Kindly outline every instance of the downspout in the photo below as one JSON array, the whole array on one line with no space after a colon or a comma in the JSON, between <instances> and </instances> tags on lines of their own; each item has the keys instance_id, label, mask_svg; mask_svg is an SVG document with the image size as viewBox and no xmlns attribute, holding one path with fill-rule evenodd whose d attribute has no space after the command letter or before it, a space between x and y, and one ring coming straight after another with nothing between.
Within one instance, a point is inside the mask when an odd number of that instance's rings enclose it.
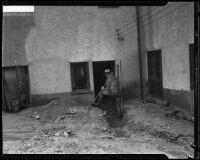
<instances>
[{"instance_id":1,"label":"downspout","mask_svg":"<svg viewBox=\"0 0 200 160\"><path fill-rule=\"evenodd\" d=\"M137 25L137 34L138 38L137 36L138 43L138 47L139 61L139 65L140 79L140 92L141 98L142 100L144 96L143 93L143 75L142 60L141 46L141 42L140 35L141 37L140 30L140 24L139 19L140 21L139 16L139 8L140 7L136 6L136 15L137 23L136 21Z\"/></svg>"}]
</instances>

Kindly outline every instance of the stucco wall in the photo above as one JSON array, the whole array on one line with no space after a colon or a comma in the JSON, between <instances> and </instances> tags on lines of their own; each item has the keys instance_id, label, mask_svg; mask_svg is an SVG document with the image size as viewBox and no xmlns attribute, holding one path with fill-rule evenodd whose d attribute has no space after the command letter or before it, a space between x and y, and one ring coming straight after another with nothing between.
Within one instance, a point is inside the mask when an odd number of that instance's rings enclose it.
<instances>
[{"instance_id":1,"label":"stucco wall","mask_svg":"<svg viewBox=\"0 0 200 160\"><path fill-rule=\"evenodd\" d=\"M123 87L129 89L131 94L138 97L139 91L139 71L138 64L137 41L136 37L131 36L123 42L118 41L115 30L121 25L123 25L130 16L135 17L135 7L122 7L110 9L101 9L95 6L39 6L35 6L35 27L32 28L25 43L25 48L27 55L27 59L30 65L30 74L31 90L32 94L47 94L65 92L71 92L71 83L69 62L88 61L95 61L121 59L122 63L122 67Z\"/></svg>"},{"instance_id":2,"label":"stucco wall","mask_svg":"<svg viewBox=\"0 0 200 160\"><path fill-rule=\"evenodd\" d=\"M190 91L190 83L189 60L189 44L194 42L194 2L169 2L166 6L162 7L140 7L140 14L143 15L147 12L150 17L144 16L141 22L141 26L142 24L141 30L143 33L142 37L143 41L143 56L145 68L145 75L147 80L147 66L146 64L147 60L146 55L146 51L161 49L162 55L162 60L163 66L162 70L163 74L163 86L164 88L181 90L185 90ZM161 8L164 11L160 12Z\"/></svg>"},{"instance_id":3,"label":"stucco wall","mask_svg":"<svg viewBox=\"0 0 200 160\"><path fill-rule=\"evenodd\" d=\"M34 25L34 20L33 16L19 15L9 14L11 15L5 14L4 13L3 20L3 25L2 23L3 28L2 45L2 66L24 65L26 65L28 64L27 57L25 51L25 47L24 47L27 36L29 33L30 27L31 29Z\"/></svg>"},{"instance_id":4,"label":"stucco wall","mask_svg":"<svg viewBox=\"0 0 200 160\"><path fill-rule=\"evenodd\" d=\"M161 49L162 59L162 69L163 79L164 97L188 111L190 110L191 101L192 99L190 93L190 76L189 53L189 44L194 42L194 2L169 2L166 6L158 7L140 7L140 15L142 15L141 24L141 34L143 60L144 72L145 81L148 82L147 65L147 51ZM174 100L172 100L172 97L176 97ZM181 101L181 104L178 103ZM174 101L176 98L176 102Z\"/></svg>"}]
</instances>

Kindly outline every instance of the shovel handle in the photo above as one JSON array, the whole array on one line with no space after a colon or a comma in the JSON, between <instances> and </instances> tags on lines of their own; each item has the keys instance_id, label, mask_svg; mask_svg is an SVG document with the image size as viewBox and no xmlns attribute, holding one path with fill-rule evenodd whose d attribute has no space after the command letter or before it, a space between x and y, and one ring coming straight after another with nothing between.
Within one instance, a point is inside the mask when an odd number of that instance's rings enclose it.
<instances>
[{"instance_id":1,"label":"shovel handle","mask_svg":"<svg viewBox=\"0 0 200 160\"><path fill-rule=\"evenodd\" d=\"M95 102L97 98L101 91L101 89L96 96L95 98Z\"/></svg>"}]
</instances>

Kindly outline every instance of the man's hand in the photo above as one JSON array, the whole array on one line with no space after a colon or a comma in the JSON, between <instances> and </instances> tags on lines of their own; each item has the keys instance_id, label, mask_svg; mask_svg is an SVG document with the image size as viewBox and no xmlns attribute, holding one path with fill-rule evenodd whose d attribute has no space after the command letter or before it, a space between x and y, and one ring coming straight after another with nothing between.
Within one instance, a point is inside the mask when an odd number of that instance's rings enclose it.
<instances>
[{"instance_id":1,"label":"man's hand","mask_svg":"<svg viewBox=\"0 0 200 160\"><path fill-rule=\"evenodd\" d=\"M101 88L103 91L104 87L104 86L102 86Z\"/></svg>"}]
</instances>

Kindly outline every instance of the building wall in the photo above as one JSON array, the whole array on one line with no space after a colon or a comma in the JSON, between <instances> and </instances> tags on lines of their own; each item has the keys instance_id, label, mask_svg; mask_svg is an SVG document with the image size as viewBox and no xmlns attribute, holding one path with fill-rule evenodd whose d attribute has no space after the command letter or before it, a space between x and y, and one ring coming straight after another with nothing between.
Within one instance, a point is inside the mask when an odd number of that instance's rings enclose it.
<instances>
[{"instance_id":1,"label":"building wall","mask_svg":"<svg viewBox=\"0 0 200 160\"><path fill-rule=\"evenodd\" d=\"M24 41L20 45L25 51L25 56L29 66L31 93L33 95L44 95L49 94L70 93L72 90L70 72L70 62L90 61L90 77L92 80L92 68L91 61L100 61L120 59L122 66L122 83L126 97L138 97L140 92L139 83L139 70L137 44L137 37L131 36L125 41L118 41L116 33L117 28L127 22L127 19L131 17L134 19L135 15L135 7L123 7L108 9L110 8L99 8L96 6L36 6L34 16L34 26L31 27ZM16 33L21 26L17 26L17 29L11 28L15 31L14 35L18 35ZM93 81L90 80L92 92L94 90ZM9 29L6 32L5 38L9 35ZM10 26L14 24L6 24ZM8 54L5 50L5 55Z\"/></svg>"},{"instance_id":2,"label":"building wall","mask_svg":"<svg viewBox=\"0 0 200 160\"><path fill-rule=\"evenodd\" d=\"M141 39L143 47L142 52L143 56L144 74L146 80L145 83L148 81L147 66L147 51L161 49L162 59L163 89L164 87L164 98L186 110L190 113L191 105L190 77L189 52L189 44L194 43L194 2L169 2L166 6L158 7L140 7L140 14L143 18L141 20L141 32L142 34Z\"/></svg>"},{"instance_id":3,"label":"building wall","mask_svg":"<svg viewBox=\"0 0 200 160\"><path fill-rule=\"evenodd\" d=\"M92 68L91 61L99 61L120 59L122 63L122 86L124 89L124 96L130 98L139 97L140 93L139 71L137 43L137 37L136 16L135 7L122 7L110 9L103 8L99 8L95 6L50 6L36 6L34 16L4 16L3 21L3 46L2 65L18 65L29 64L31 95L44 95L55 94L60 96L60 93L67 93L63 95L70 95L71 89L70 62L90 61L90 80L91 90L94 90L93 85ZM163 7L139 7L140 11L140 23L143 66L144 86L144 92L148 95L147 57L147 51L162 49L162 68L163 78L164 98L178 105L182 108L189 111L191 104L190 79L189 66L189 44L194 42L194 11L193 2L171 2ZM122 41L117 40L116 29L121 28L120 36L125 39Z\"/></svg>"},{"instance_id":4,"label":"building wall","mask_svg":"<svg viewBox=\"0 0 200 160\"><path fill-rule=\"evenodd\" d=\"M4 13L3 16L3 22L2 27L3 25L2 44L2 66L24 65L26 65L28 64L26 53L25 50L25 42L30 30L34 25L34 19L32 14L30 13L26 13L22 14L18 13Z\"/></svg>"}]
</instances>

